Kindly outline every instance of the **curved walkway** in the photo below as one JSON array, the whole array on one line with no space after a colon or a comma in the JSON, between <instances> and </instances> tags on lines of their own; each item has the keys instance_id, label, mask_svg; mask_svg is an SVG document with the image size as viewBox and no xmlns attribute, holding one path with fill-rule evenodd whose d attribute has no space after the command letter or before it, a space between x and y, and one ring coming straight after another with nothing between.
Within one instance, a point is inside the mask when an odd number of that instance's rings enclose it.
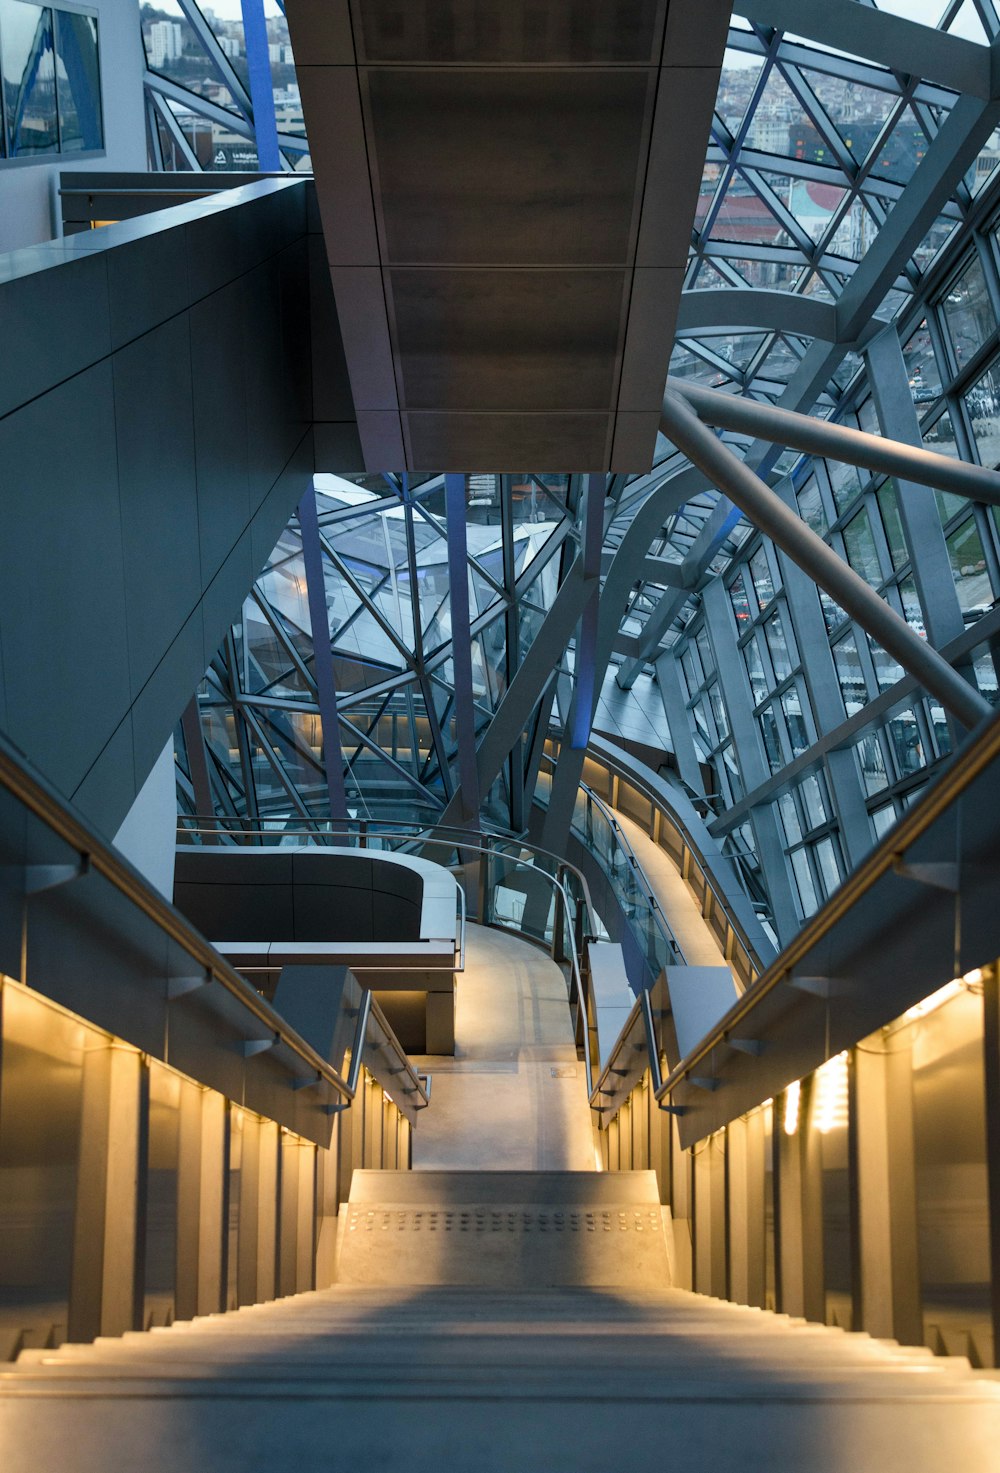
<instances>
[{"instance_id":1,"label":"curved walkway","mask_svg":"<svg viewBox=\"0 0 1000 1473\"><path fill-rule=\"evenodd\" d=\"M669 854L651 839L639 824L616 808L614 814L635 854L651 888L688 964L692 966L711 966L728 965L715 935L701 914L700 906Z\"/></svg>"},{"instance_id":2,"label":"curved walkway","mask_svg":"<svg viewBox=\"0 0 1000 1473\"><path fill-rule=\"evenodd\" d=\"M578 1063L564 975L540 948L499 931L470 924L466 939L466 970L456 978L456 1057L426 1057L413 1061L432 1074L431 1106L423 1112L413 1136L413 1165L416 1170L595 1170L595 1150L583 1064Z\"/></svg>"}]
</instances>

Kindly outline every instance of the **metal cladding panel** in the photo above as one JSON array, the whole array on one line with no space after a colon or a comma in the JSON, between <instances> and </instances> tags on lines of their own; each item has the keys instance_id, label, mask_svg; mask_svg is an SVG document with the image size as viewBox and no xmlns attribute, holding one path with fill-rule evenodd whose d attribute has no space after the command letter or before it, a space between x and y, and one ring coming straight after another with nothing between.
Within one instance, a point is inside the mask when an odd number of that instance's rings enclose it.
<instances>
[{"instance_id":1,"label":"metal cladding panel","mask_svg":"<svg viewBox=\"0 0 1000 1473\"><path fill-rule=\"evenodd\" d=\"M553 63L575 66L656 62L662 42L665 0L628 0L614 5L594 4L592 0L564 0L557 4L536 0L430 0L420 5L401 6L397 0L351 0L359 58L369 62L499 63L507 65Z\"/></svg>"},{"instance_id":2,"label":"metal cladding panel","mask_svg":"<svg viewBox=\"0 0 1000 1473\"><path fill-rule=\"evenodd\" d=\"M710 24L698 30L699 0L644 0L605 5L579 0L435 0L405 7L385 0L350 0L351 52L342 0L325 15L316 0L288 0L287 8L354 401L364 413L401 417L403 463L389 461L396 433L388 420L360 426L368 470L506 470L529 463L550 470L649 470L676 315L677 279L689 239L725 35L720 0L709 0ZM384 301L371 291L361 312L355 272L378 267L384 276ZM647 273L637 287L635 271L640 239ZM651 233L663 233L665 247L650 246Z\"/></svg>"},{"instance_id":3,"label":"metal cladding panel","mask_svg":"<svg viewBox=\"0 0 1000 1473\"><path fill-rule=\"evenodd\" d=\"M590 71L537 69L517 70L373 69L362 73L367 131L372 141L383 255L386 262L416 264L603 265L627 260L642 152L644 125L656 74L645 70Z\"/></svg>"}]
</instances>

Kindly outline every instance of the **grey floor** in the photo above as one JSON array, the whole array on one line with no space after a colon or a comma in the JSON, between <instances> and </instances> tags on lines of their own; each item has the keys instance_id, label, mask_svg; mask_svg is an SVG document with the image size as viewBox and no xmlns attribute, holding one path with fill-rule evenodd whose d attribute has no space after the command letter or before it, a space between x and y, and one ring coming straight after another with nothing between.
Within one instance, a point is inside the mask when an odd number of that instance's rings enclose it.
<instances>
[{"instance_id":1,"label":"grey floor","mask_svg":"<svg viewBox=\"0 0 1000 1473\"><path fill-rule=\"evenodd\" d=\"M416 1062L432 1074L431 1106L421 1114L413 1139L414 1169L531 1170L594 1170L596 1159L583 1065L577 1061L564 976L542 950L497 930L468 926L465 971L457 978L455 1058L427 1057Z\"/></svg>"}]
</instances>

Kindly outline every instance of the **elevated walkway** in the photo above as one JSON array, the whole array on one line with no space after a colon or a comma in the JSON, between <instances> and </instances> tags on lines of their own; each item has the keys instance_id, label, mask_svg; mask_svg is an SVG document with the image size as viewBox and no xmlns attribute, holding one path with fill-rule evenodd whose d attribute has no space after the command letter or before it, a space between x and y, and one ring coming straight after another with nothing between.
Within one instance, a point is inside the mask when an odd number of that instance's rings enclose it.
<instances>
[{"instance_id":1,"label":"elevated walkway","mask_svg":"<svg viewBox=\"0 0 1000 1473\"><path fill-rule=\"evenodd\" d=\"M584 1066L578 1059L564 976L556 964L536 946L496 930L470 924L466 934L466 969L456 981L455 1058L425 1057L417 1066L433 1072L432 1103L413 1138L414 1169L595 1170L595 1151Z\"/></svg>"},{"instance_id":2,"label":"elevated walkway","mask_svg":"<svg viewBox=\"0 0 1000 1473\"><path fill-rule=\"evenodd\" d=\"M683 878L676 863L660 845L654 842L640 825L617 808L613 813L629 843L687 964L693 966L718 966L727 964L722 948L717 937L704 918L701 907Z\"/></svg>"}]
</instances>

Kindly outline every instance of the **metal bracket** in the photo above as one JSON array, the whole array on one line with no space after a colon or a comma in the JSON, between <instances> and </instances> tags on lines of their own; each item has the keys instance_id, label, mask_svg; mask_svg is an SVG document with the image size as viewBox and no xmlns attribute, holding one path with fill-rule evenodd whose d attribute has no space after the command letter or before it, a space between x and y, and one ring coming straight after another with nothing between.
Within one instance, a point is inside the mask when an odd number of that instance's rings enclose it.
<instances>
[{"instance_id":1,"label":"metal bracket","mask_svg":"<svg viewBox=\"0 0 1000 1473\"><path fill-rule=\"evenodd\" d=\"M292 1091L298 1091L317 1087L323 1083L323 1077L318 1071L313 1078L297 1079L292 1081L291 1085Z\"/></svg>"},{"instance_id":2,"label":"metal bracket","mask_svg":"<svg viewBox=\"0 0 1000 1473\"><path fill-rule=\"evenodd\" d=\"M167 978L167 1000L174 1000L210 984L212 977L211 971L207 969L203 973L194 975Z\"/></svg>"},{"instance_id":3,"label":"metal bracket","mask_svg":"<svg viewBox=\"0 0 1000 1473\"><path fill-rule=\"evenodd\" d=\"M90 867L90 854L81 854L74 863L49 864L26 864L22 867L13 866L9 868L21 869L24 877L24 894L34 895L58 888L87 874Z\"/></svg>"},{"instance_id":4,"label":"metal bracket","mask_svg":"<svg viewBox=\"0 0 1000 1473\"><path fill-rule=\"evenodd\" d=\"M701 1076L688 1076L686 1082L696 1087L712 1093L719 1088L721 1083L717 1078Z\"/></svg>"},{"instance_id":5,"label":"metal bracket","mask_svg":"<svg viewBox=\"0 0 1000 1473\"><path fill-rule=\"evenodd\" d=\"M752 1039L739 1039L729 1037L726 1041L731 1048L748 1055L758 1056L764 1051L765 1045L762 1040Z\"/></svg>"},{"instance_id":6,"label":"metal bracket","mask_svg":"<svg viewBox=\"0 0 1000 1473\"><path fill-rule=\"evenodd\" d=\"M257 1039L243 1040L237 1047L244 1057L251 1057L270 1050L279 1043L279 1035L275 1033L264 1039Z\"/></svg>"},{"instance_id":7,"label":"metal bracket","mask_svg":"<svg viewBox=\"0 0 1000 1473\"><path fill-rule=\"evenodd\" d=\"M829 998L845 992L849 989L844 979L817 975L788 976L787 984L795 989L820 998Z\"/></svg>"},{"instance_id":8,"label":"metal bracket","mask_svg":"<svg viewBox=\"0 0 1000 1473\"><path fill-rule=\"evenodd\" d=\"M894 872L900 876L939 889L952 893L958 893L960 880L958 863L953 861L907 863L901 856L897 856L893 864Z\"/></svg>"}]
</instances>

